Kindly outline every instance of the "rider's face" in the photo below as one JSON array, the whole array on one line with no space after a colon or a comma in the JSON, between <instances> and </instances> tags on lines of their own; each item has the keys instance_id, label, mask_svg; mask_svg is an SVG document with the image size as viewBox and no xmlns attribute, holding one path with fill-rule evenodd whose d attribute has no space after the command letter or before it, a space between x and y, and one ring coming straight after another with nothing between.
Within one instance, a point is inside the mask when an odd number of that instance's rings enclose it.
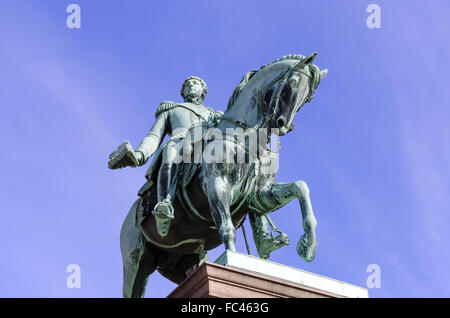
<instances>
[{"instance_id":1,"label":"rider's face","mask_svg":"<svg viewBox=\"0 0 450 318\"><path fill-rule=\"evenodd\" d=\"M194 98L199 97L201 96L203 92L203 88L201 83L197 80L194 79L190 80L185 84L184 91L184 96Z\"/></svg>"}]
</instances>

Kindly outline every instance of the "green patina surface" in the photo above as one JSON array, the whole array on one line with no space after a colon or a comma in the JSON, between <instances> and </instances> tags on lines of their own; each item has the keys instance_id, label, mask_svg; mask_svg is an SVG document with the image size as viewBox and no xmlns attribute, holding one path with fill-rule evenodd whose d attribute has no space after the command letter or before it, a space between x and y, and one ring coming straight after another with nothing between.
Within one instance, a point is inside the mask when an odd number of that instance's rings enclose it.
<instances>
[{"instance_id":1,"label":"green patina surface","mask_svg":"<svg viewBox=\"0 0 450 318\"><path fill-rule=\"evenodd\" d=\"M276 171L262 173L278 154L269 150L270 137L262 146L258 145L254 161L236 164L217 162L177 163L180 153L190 155L200 141L201 151L208 152L218 140L205 139L205 132L214 128L226 136L221 142L233 149L240 149L251 157L253 151L247 142L240 143L227 137L230 129L241 129L260 132L269 129L276 129L280 137L293 130L293 119L303 105L312 99L320 81L325 77L327 70L321 71L312 63L317 54L308 55L288 55L260 68L246 73L230 98L226 112L215 111L203 104L207 91L207 85L202 79L192 76L186 79L181 90L182 102L164 101L157 109L155 123L137 148L133 150L129 142L124 142L111 153L108 165L110 169L142 166L154 155L152 162L146 174L147 182L139 192L140 197L132 207L122 227L121 236L121 248L124 265L124 297L143 297L148 275L157 270L164 276L178 284L194 266L198 266L206 257L206 250L213 247L218 236L227 250L235 251L236 226L240 226L248 214L258 255L262 258L268 258L271 252L290 243L286 235L278 230L267 214L277 210L294 199L298 199L303 220L302 225L305 232L297 243L297 252L306 261L314 260L317 244L315 229L317 224L312 208L306 183L300 180L292 183L277 183L275 179ZM165 135L171 136L168 141L162 145Z\"/></svg>"}]
</instances>

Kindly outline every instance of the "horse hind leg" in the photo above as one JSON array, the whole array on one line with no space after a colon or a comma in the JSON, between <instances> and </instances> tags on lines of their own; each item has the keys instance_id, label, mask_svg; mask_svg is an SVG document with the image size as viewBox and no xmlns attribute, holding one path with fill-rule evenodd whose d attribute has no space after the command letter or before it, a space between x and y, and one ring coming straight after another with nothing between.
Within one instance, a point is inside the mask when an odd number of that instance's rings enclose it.
<instances>
[{"instance_id":1,"label":"horse hind leg","mask_svg":"<svg viewBox=\"0 0 450 318\"><path fill-rule=\"evenodd\" d=\"M154 259L153 255L149 255L149 252L145 250L135 250L130 253L128 258L124 260L123 285L123 298L142 298L144 297L148 279L149 275L155 271L156 267L153 260Z\"/></svg>"},{"instance_id":2,"label":"horse hind leg","mask_svg":"<svg viewBox=\"0 0 450 318\"><path fill-rule=\"evenodd\" d=\"M181 283L205 261L207 260L207 253L204 251L198 254L186 254L181 256L174 267L170 268L158 267L158 272L163 276L173 282L177 284Z\"/></svg>"},{"instance_id":3,"label":"horse hind leg","mask_svg":"<svg viewBox=\"0 0 450 318\"><path fill-rule=\"evenodd\" d=\"M254 241L256 246L258 255L262 258L265 259L269 258L271 253L276 250L282 247L290 244L289 240L286 234L280 231L274 227L273 221L271 221L268 213L261 215L251 212L248 215L253 234ZM272 233L269 230L269 223L271 223ZM274 232L280 234L273 236Z\"/></svg>"},{"instance_id":4,"label":"horse hind leg","mask_svg":"<svg viewBox=\"0 0 450 318\"><path fill-rule=\"evenodd\" d=\"M138 199L132 207L124 222L121 230L120 241L123 263L123 297L128 298L144 298L148 277L156 268L156 263L157 253L150 246L146 245L140 230L135 226L136 212L140 205L140 199Z\"/></svg>"}]
</instances>

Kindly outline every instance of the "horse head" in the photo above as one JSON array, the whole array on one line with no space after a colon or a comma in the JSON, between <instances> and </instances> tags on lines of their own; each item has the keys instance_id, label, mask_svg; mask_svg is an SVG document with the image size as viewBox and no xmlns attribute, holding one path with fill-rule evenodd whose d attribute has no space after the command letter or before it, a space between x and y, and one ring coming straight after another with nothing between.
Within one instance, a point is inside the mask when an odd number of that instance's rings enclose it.
<instances>
[{"instance_id":1,"label":"horse head","mask_svg":"<svg viewBox=\"0 0 450 318\"><path fill-rule=\"evenodd\" d=\"M307 57L300 55L287 55L269 64L262 66L260 70L254 70L245 74L241 82L235 90L229 101L225 119L246 127L269 128L278 129L280 135L284 135L293 129L293 119L303 105L311 100L320 82L327 75L328 69L322 71L312 63L318 53L314 53Z\"/></svg>"},{"instance_id":2,"label":"horse head","mask_svg":"<svg viewBox=\"0 0 450 318\"><path fill-rule=\"evenodd\" d=\"M261 92L262 94L263 109L265 108L267 127L279 129L279 134L284 135L293 129L293 121L295 116L303 105L312 100L314 93L320 82L327 74L328 70L320 71L318 67L312 63L318 53L314 53L308 57L303 57L299 55L293 55L285 57L273 63L283 63L285 67L276 76Z\"/></svg>"}]
</instances>

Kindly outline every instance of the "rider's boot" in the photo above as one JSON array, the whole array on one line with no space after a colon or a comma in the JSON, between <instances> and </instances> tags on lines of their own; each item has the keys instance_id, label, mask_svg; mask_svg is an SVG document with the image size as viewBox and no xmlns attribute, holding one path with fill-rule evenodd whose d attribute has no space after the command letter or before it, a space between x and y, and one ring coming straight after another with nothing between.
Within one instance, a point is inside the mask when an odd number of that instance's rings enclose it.
<instances>
[{"instance_id":1,"label":"rider's boot","mask_svg":"<svg viewBox=\"0 0 450 318\"><path fill-rule=\"evenodd\" d=\"M269 258L271 252L289 244L288 236L280 231L275 227L267 214L260 215L253 213L249 213L249 217L254 239L258 254L261 258L265 259ZM272 225L272 233L269 233L269 221ZM280 233L275 237L273 236L273 232Z\"/></svg>"},{"instance_id":2,"label":"rider's boot","mask_svg":"<svg viewBox=\"0 0 450 318\"><path fill-rule=\"evenodd\" d=\"M174 209L172 205L172 196L169 190L171 185L173 164L163 163L160 168L159 171L157 183L157 192L158 202L153 209L152 214L155 215L156 222L158 234L162 237L164 237L168 234L171 222L174 217Z\"/></svg>"}]
</instances>

